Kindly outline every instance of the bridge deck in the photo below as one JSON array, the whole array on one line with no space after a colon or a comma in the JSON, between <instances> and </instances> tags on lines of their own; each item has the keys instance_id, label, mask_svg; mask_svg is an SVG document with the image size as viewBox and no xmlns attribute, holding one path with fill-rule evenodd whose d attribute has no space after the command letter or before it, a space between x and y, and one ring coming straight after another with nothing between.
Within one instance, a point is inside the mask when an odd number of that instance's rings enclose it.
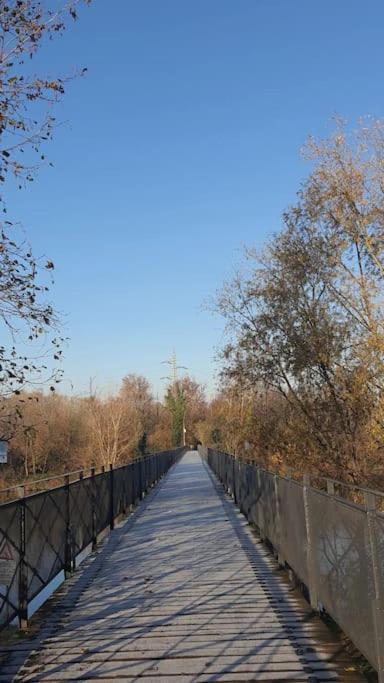
<instances>
[{"instance_id":1,"label":"bridge deck","mask_svg":"<svg viewBox=\"0 0 384 683\"><path fill-rule=\"evenodd\" d=\"M29 656L18 672L8 669L8 681L15 672L17 681L108 680L185 683L222 681L331 680L339 677L360 680L356 673L350 673L350 663L340 651L340 646L319 619L313 615L302 597L290 588L282 572L232 503L220 490L197 454L191 451L177 464L126 525L112 534L111 540L82 574L82 578L62 597L55 610L55 626L45 631L39 651Z\"/></svg>"}]
</instances>

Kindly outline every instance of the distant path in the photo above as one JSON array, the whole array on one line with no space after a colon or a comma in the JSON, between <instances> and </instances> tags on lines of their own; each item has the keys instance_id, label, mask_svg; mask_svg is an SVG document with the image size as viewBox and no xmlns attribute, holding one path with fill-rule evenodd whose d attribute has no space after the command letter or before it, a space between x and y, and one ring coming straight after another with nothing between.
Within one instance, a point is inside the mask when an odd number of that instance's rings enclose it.
<instances>
[{"instance_id":1,"label":"distant path","mask_svg":"<svg viewBox=\"0 0 384 683\"><path fill-rule=\"evenodd\" d=\"M132 524L128 524L112 551L107 546L101 554L100 568L78 593L75 603L71 602L70 593L59 604L56 632L45 640L39 653L29 658L14 680L21 681L103 680L132 682L143 679L143 683L197 683L221 681L334 680L339 672L347 680L360 680L356 674L348 674L348 662L337 654L338 646L320 620L312 614L302 597L290 588L277 565L254 535L232 502L224 496L196 452L189 452L166 476Z\"/></svg>"}]
</instances>

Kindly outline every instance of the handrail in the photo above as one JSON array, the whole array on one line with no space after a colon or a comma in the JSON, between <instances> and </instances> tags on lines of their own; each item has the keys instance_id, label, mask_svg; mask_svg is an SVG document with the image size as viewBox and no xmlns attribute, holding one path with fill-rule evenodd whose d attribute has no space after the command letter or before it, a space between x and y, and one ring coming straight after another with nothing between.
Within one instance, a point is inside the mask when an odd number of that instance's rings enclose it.
<instances>
[{"instance_id":1,"label":"handrail","mask_svg":"<svg viewBox=\"0 0 384 683\"><path fill-rule=\"evenodd\" d=\"M42 483L60 479L63 479L63 486L68 478L73 481L77 481L83 478L87 478L91 476L93 471L94 474L103 473L106 469L107 465L101 465L97 468L93 466L72 471L53 474L47 477L44 477L32 480L27 480L2 489L0 489L0 498L13 491L23 490L22 494L13 499L8 500L3 502L11 502L20 498L25 497L25 493L26 489L31 488L35 485L37 486ZM144 461L153 456L158 457L167 452L167 450L151 453L147 453L141 456L132 457L129 461L117 465L114 469L115 471L127 466L127 465L141 461ZM80 476L76 479L71 479L76 475ZM90 473L85 476L88 471Z\"/></svg>"},{"instance_id":2,"label":"handrail","mask_svg":"<svg viewBox=\"0 0 384 683\"><path fill-rule=\"evenodd\" d=\"M384 492L379 490L347 482L330 477L326 477L315 471L306 471L305 472L311 480L315 479L324 482L326 487L329 481L331 483L338 487L343 487L347 489L360 492L363 494L367 493L383 499L384 503ZM297 481L300 483L302 481L303 471L287 466L284 467L285 473L276 469L271 469L262 464L258 460L254 460L241 456L237 456L223 451L219 451L223 454L245 464L254 465L262 471L274 475L295 480L292 475L296 474L298 477ZM320 490L319 487L313 487ZM345 496L339 496L342 498Z\"/></svg>"}]
</instances>

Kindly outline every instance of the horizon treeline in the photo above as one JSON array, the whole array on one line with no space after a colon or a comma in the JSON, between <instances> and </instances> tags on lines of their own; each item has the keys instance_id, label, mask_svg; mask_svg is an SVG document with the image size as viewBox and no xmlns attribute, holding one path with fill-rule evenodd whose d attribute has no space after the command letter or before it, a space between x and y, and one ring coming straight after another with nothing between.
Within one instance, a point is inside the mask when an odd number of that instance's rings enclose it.
<instances>
[{"instance_id":1,"label":"horizon treeline","mask_svg":"<svg viewBox=\"0 0 384 683\"><path fill-rule=\"evenodd\" d=\"M187 445L201 443L257 461L272 469L294 468L297 472L320 472L326 476L376 488L384 487L384 149L384 122L367 119L353 132L338 120L334 134L320 142L310 139L304 151L313 165L294 202L283 215L283 226L260 254L248 249L243 269L218 294L213 309L225 318L229 338L220 355L221 373L217 394L208 401L202 386L188 376L170 384L162 402L154 398L147 379L133 374L124 378L120 389L114 396L67 397L59 394L15 396L16 403L24 400L18 427L10 442L13 468L17 476L126 462L136 455L182 445L185 427Z\"/></svg>"},{"instance_id":2,"label":"horizon treeline","mask_svg":"<svg viewBox=\"0 0 384 683\"><path fill-rule=\"evenodd\" d=\"M169 399L176 391L183 399L180 405L187 428L186 437L189 443L196 445L199 431L199 423L205 419L207 404L202 387L188 376L175 385L169 387L162 402L154 396L147 378L134 374L130 374L123 378L119 390L112 395L104 396L96 391L85 397L67 395L57 392L23 392L15 398L8 398L9 413L13 415L13 401L18 411L17 423L11 421L10 426L12 431L9 441L9 465L2 468L3 483L17 482L49 473L60 473L88 468L122 464L145 453L158 451L182 444L183 434L178 415L171 409Z\"/></svg>"},{"instance_id":3,"label":"horizon treeline","mask_svg":"<svg viewBox=\"0 0 384 683\"><path fill-rule=\"evenodd\" d=\"M67 395L59 392L25 391L16 397L7 399L9 414L13 415L13 401L18 412L17 423L12 419L10 423L12 434L9 439L9 451L8 464L1 467L1 488L43 476L97 467L118 466L142 455L182 445L184 425L186 445L195 447L201 442L226 450L242 452L244 432L241 421L246 414L244 396L238 406L232 391L228 395L225 389L209 401L203 386L187 375L168 386L162 401L155 396L147 379L141 375L129 374L123 378L119 390L113 394L106 396L96 391L87 396Z\"/></svg>"}]
</instances>

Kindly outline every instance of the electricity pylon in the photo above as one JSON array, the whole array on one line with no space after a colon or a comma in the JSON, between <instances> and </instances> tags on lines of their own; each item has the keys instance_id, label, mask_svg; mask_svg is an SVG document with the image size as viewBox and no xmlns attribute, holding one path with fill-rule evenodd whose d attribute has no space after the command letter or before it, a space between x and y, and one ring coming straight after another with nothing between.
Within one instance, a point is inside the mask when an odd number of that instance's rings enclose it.
<instances>
[{"instance_id":1,"label":"electricity pylon","mask_svg":"<svg viewBox=\"0 0 384 683\"><path fill-rule=\"evenodd\" d=\"M175 393L176 389L178 380L178 370L183 369L189 369L185 366L177 365L177 360L175 350L174 350L170 359L163 361L161 363L170 365L172 373L171 376L162 377L161 379L165 379L169 380L172 386L172 389Z\"/></svg>"},{"instance_id":2,"label":"electricity pylon","mask_svg":"<svg viewBox=\"0 0 384 683\"><path fill-rule=\"evenodd\" d=\"M188 368L185 366L181 366L177 365L177 360L175 350L174 350L170 359L168 360L162 361L162 363L167 364L171 367L172 372L171 376L162 377L161 379L167 379L171 383L172 391L176 399L177 394L178 376L178 370L183 369L187 370ZM186 438L185 415L185 409L184 407L183 418L183 445L186 446Z\"/></svg>"}]
</instances>

